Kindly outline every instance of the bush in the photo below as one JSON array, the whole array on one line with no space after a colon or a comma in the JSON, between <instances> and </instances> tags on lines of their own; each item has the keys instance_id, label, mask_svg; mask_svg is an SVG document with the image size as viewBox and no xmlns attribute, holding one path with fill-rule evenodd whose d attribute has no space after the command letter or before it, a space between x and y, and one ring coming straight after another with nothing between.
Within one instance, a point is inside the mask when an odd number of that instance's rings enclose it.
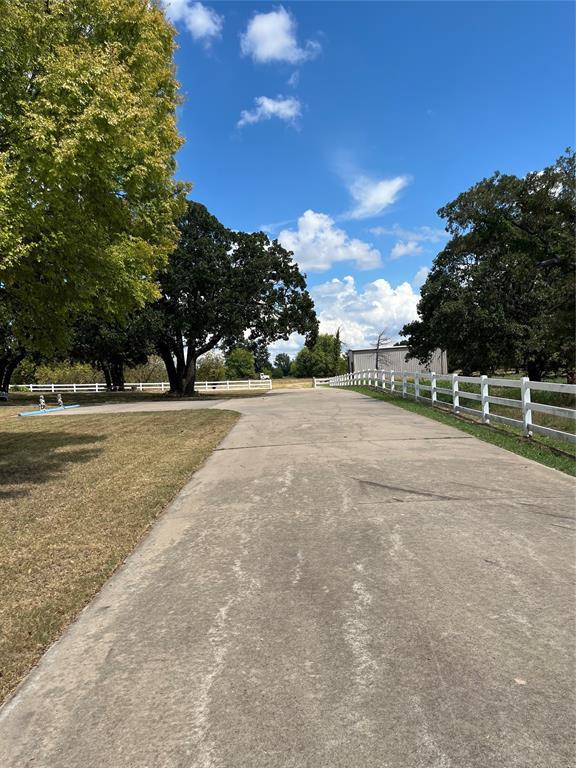
<instances>
[{"instance_id":1,"label":"bush","mask_svg":"<svg viewBox=\"0 0 576 768\"><path fill-rule=\"evenodd\" d=\"M74 383L104 383L104 378L102 372L94 368L90 364L78 363L72 363L66 362L46 364L38 365L35 373L36 383L40 384L59 383L65 384Z\"/></svg>"},{"instance_id":2,"label":"bush","mask_svg":"<svg viewBox=\"0 0 576 768\"><path fill-rule=\"evenodd\" d=\"M256 376L253 353L249 350L239 347L232 350L226 358L226 377L231 380L253 378Z\"/></svg>"},{"instance_id":3,"label":"bush","mask_svg":"<svg viewBox=\"0 0 576 768\"><path fill-rule=\"evenodd\" d=\"M36 374L37 365L31 357L25 357L15 369L11 380L13 384L26 384L37 383Z\"/></svg>"},{"instance_id":4,"label":"bush","mask_svg":"<svg viewBox=\"0 0 576 768\"><path fill-rule=\"evenodd\" d=\"M159 356L151 355L147 362L141 365L133 366L126 368L125 375L125 381L132 382L163 382L167 381L167 373L165 365L162 359Z\"/></svg>"},{"instance_id":5,"label":"bush","mask_svg":"<svg viewBox=\"0 0 576 768\"><path fill-rule=\"evenodd\" d=\"M201 381L220 381L226 379L226 369L223 356L217 352L211 352L202 356L197 363L196 376L196 380Z\"/></svg>"}]
</instances>

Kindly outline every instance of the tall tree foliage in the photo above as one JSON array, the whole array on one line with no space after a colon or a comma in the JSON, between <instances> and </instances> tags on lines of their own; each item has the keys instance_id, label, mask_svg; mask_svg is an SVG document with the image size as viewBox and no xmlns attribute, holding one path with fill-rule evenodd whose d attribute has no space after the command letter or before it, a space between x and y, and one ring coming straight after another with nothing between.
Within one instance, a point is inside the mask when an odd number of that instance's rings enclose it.
<instances>
[{"instance_id":1,"label":"tall tree foliage","mask_svg":"<svg viewBox=\"0 0 576 768\"><path fill-rule=\"evenodd\" d=\"M451 239L436 258L422 292L418 310L420 319L404 327L411 354L426 361L438 347L446 350L451 366L467 372L490 372L501 367L516 367L526 371L531 378L538 379L547 372L560 371L568 373L574 370L575 221L576 161L573 151L567 151L556 163L540 172L529 173L523 178L498 173L480 182L440 210L439 215L446 219Z\"/></svg>"},{"instance_id":2,"label":"tall tree foliage","mask_svg":"<svg viewBox=\"0 0 576 768\"><path fill-rule=\"evenodd\" d=\"M288 376L290 372L291 362L289 355L286 353L280 353L276 355L274 362L275 368L284 376Z\"/></svg>"},{"instance_id":3,"label":"tall tree foliage","mask_svg":"<svg viewBox=\"0 0 576 768\"><path fill-rule=\"evenodd\" d=\"M181 234L179 245L171 256L168 267L159 274L162 296L149 313L158 350L164 359L173 392L193 394L197 359L227 339L245 339L245 345L260 345L287 338L293 332L308 333L317 323L312 301L306 289L305 279L292 259L292 254L260 232L250 234L228 230L200 204L189 201L186 212L179 222Z\"/></svg>"},{"instance_id":4,"label":"tall tree foliage","mask_svg":"<svg viewBox=\"0 0 576 768\"><path fill-rule=\"evenodd\" d=\"M254 378L256 374L255 363L255 358L253 352L246 348L242 347L236 347L230 351L226 357L225 366L226 374L226 378L230 380L237 380Z\"/></svg>"},{"instance_id":5,"label":"tall tree foliage","mask_svg":"<svg viewBox=\"0 0 576 768\"><path fill-rule=\"evenodd\" d=\"M181 189L173 182L174 154L181 144L175 125L177 90L173 65L173 32L157 3L143 0L0 0L0 279L3 322L8 324L14 347L48 352L66 347L75 316L96 308L100 314L115 316L158 296L154 276L175 246L178 234L173 222L182 204ZM0 360L5 377L9 364Z\"/></svg>"},{"instance_id":6,"label":"tall tree foliage","mask_svg":"<svg viewBox=\"0 0 576 768\"><path fill-rule=\"evenodd\" d=\"M297 377L324 377L337 375L346 372L346 362L342 355L342 345L338 330L335 335L329 334L318 334L312 350L307 346L303 347L296 357L292 365L292 369Z\"/></svg>"}]
</instances>

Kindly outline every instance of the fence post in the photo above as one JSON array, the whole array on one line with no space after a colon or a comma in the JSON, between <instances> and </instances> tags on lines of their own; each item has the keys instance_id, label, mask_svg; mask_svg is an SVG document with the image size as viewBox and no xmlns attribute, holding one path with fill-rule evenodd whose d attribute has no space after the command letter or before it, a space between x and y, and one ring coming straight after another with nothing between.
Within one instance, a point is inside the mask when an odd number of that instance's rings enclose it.
<instances>
[{"instance_id":1,"label":"fence post","mask_svg":"<svg viewBox=\"0 0 576 768\"><path fill-rule=\"evenodd\" d=\"M407 393L407 378L406 371L402 371L402 397L406 399Z\"/></svg>"},{"instance_id":2,"label":"fence post","mask_svg":"<svg viewBox=\"0 0 576 768\"><path fill-rule=\"evenodd\" d=\"M391 370L390 374L390 378L391 392L394 393L395 391L395 375L394 370Z\"/></svg>"},{"instance_id":3,"label":"fence post","mask_svg":"<svg viewBox=\"0 0 576 768\"><path fill-rule=\"evenodd\" d=\"M457 374L452 374L452 388L453 408L453 412L458 415L460 407L459 398L459 382Z\"/></svg>"},{"instance_id":4,"label":"fence post","mask_svg":"<svg viewBox=\"0 0 576 768\"><path fill-rule=\"evenodd\" d=\"M51 386L51 392L54 393L55 391L55 386L53 383Z\"/></svg>"},{"instance_id":5,"label":"fence post","mask_svg":"<svg viewBox=\"0 0 576 768\"><path fill-rule=\"evenodd\" d=\"M523 427L524 435L528 437L532 437L532 412L531 403L530 380L528 377L522 377L521 382L521 397L522 407Z\"/></svg>"},{"instance_id":6,"label":"fence post","mask_svg":"<svg viewBox=\"0 0 576 768\"><path fill-rule=\"evenodd\" d=\"M434 371L431 374L431 403L434 407L437 403L437 375Z\"/></svg>"},{"instance_id":7,"label":"fence post","mask_svg":"<svg viewBox=\"0 0 576 768\"><path fill-rule=\"evenodd\" d=\"M415 400L419 400L420 396L420 387L419 372L415 372L414 375Z\"/></svg>"},{"instance_id":8,"label":"fence post","mask_svg":"<svg viewBox=\"0 0 576 768\"><path fill-rule=\"evenodd\" d=\"M76 393L76 384L73 384L73 392Z\"/></svg>"},{"instance_id":9,"label":"fence post","mask_svg":"<svg viewBox=\"0 0 576 768\"><path fill-rule=\"evenodd\" d=\"M490 424L489 399L488 401L489 393L489 387L486 374L480 377L481 398L482 418L482 422L486 424Z\"/></svg>"},{"instance_id":10,"label":"fence post","mask_svg":"<svg viewBox=\"0 0 576 768\"><path fill-rule=\"evenodd\" d=\"M143 385L141 381L139 384L139 391L142 392L143 390Z\"/></svg>"}]
</instances>

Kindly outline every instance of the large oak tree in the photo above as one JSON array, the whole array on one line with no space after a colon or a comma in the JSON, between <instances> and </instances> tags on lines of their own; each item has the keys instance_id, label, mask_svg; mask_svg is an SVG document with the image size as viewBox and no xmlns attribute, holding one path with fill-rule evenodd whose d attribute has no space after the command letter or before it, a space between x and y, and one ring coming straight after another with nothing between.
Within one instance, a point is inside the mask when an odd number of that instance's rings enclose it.
<instances>
[{"instance_id":1,"label":"large oak tree","mask_svg":"<svg viewBox=\"0 0 576 768\"><path fill-rule=\"evenodd\" d=\"M576 210L576 160L573 152L567 151L554 165L520 178L498 173L480 182L440 210L438 214L447 220L447 229L452 237L436 258L423 288L418 308L419 319L403 328L412 356L426 361L438 347L447 351L451 367L468 372L490 373L498 368L514 367L528 372L529 377L538 381L547 372L563 372L571 375L575 365L574 268Z\"/></svg>"},{"instance_id":2,"label":"large oak tree","mask_svg":"<svg viewBox=\"0 0 576 768\"><path fill-rule=\"evenodd\" d=\"M189 201L186 213L179 222L181 237L178 246L170 258L168 267L159 274L162 297L149 311L149 319L158 350L166 364L172 391L187 394L193 394L197 358L229 339L242 339L248 344L263 344L286 338L293 332L308 333L318 326L312 300L307 292L305 280L290 252L261 232L253 233L236 232L226 228L200 204Z\"/></svg>"}]
</instances>

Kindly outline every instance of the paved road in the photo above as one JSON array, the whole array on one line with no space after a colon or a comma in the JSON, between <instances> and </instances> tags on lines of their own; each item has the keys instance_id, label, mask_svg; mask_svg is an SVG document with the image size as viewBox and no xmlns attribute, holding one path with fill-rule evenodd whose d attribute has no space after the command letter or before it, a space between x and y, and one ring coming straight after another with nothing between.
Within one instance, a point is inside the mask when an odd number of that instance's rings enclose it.
<instances>
[{"instance_id":1,"label":"paved road","mask_svg":"<svg viewBox=\"0 0 576 768\"><path fill-rule=\"evenodd\" d=\"M571 479L434 422L371 399L344 391L310 390L222 404L240 409L244 417L124 566L41 663L0 716L0 764L4 768L540 768L574 766L574 499Z\"/></svg>"}]
</instances>

